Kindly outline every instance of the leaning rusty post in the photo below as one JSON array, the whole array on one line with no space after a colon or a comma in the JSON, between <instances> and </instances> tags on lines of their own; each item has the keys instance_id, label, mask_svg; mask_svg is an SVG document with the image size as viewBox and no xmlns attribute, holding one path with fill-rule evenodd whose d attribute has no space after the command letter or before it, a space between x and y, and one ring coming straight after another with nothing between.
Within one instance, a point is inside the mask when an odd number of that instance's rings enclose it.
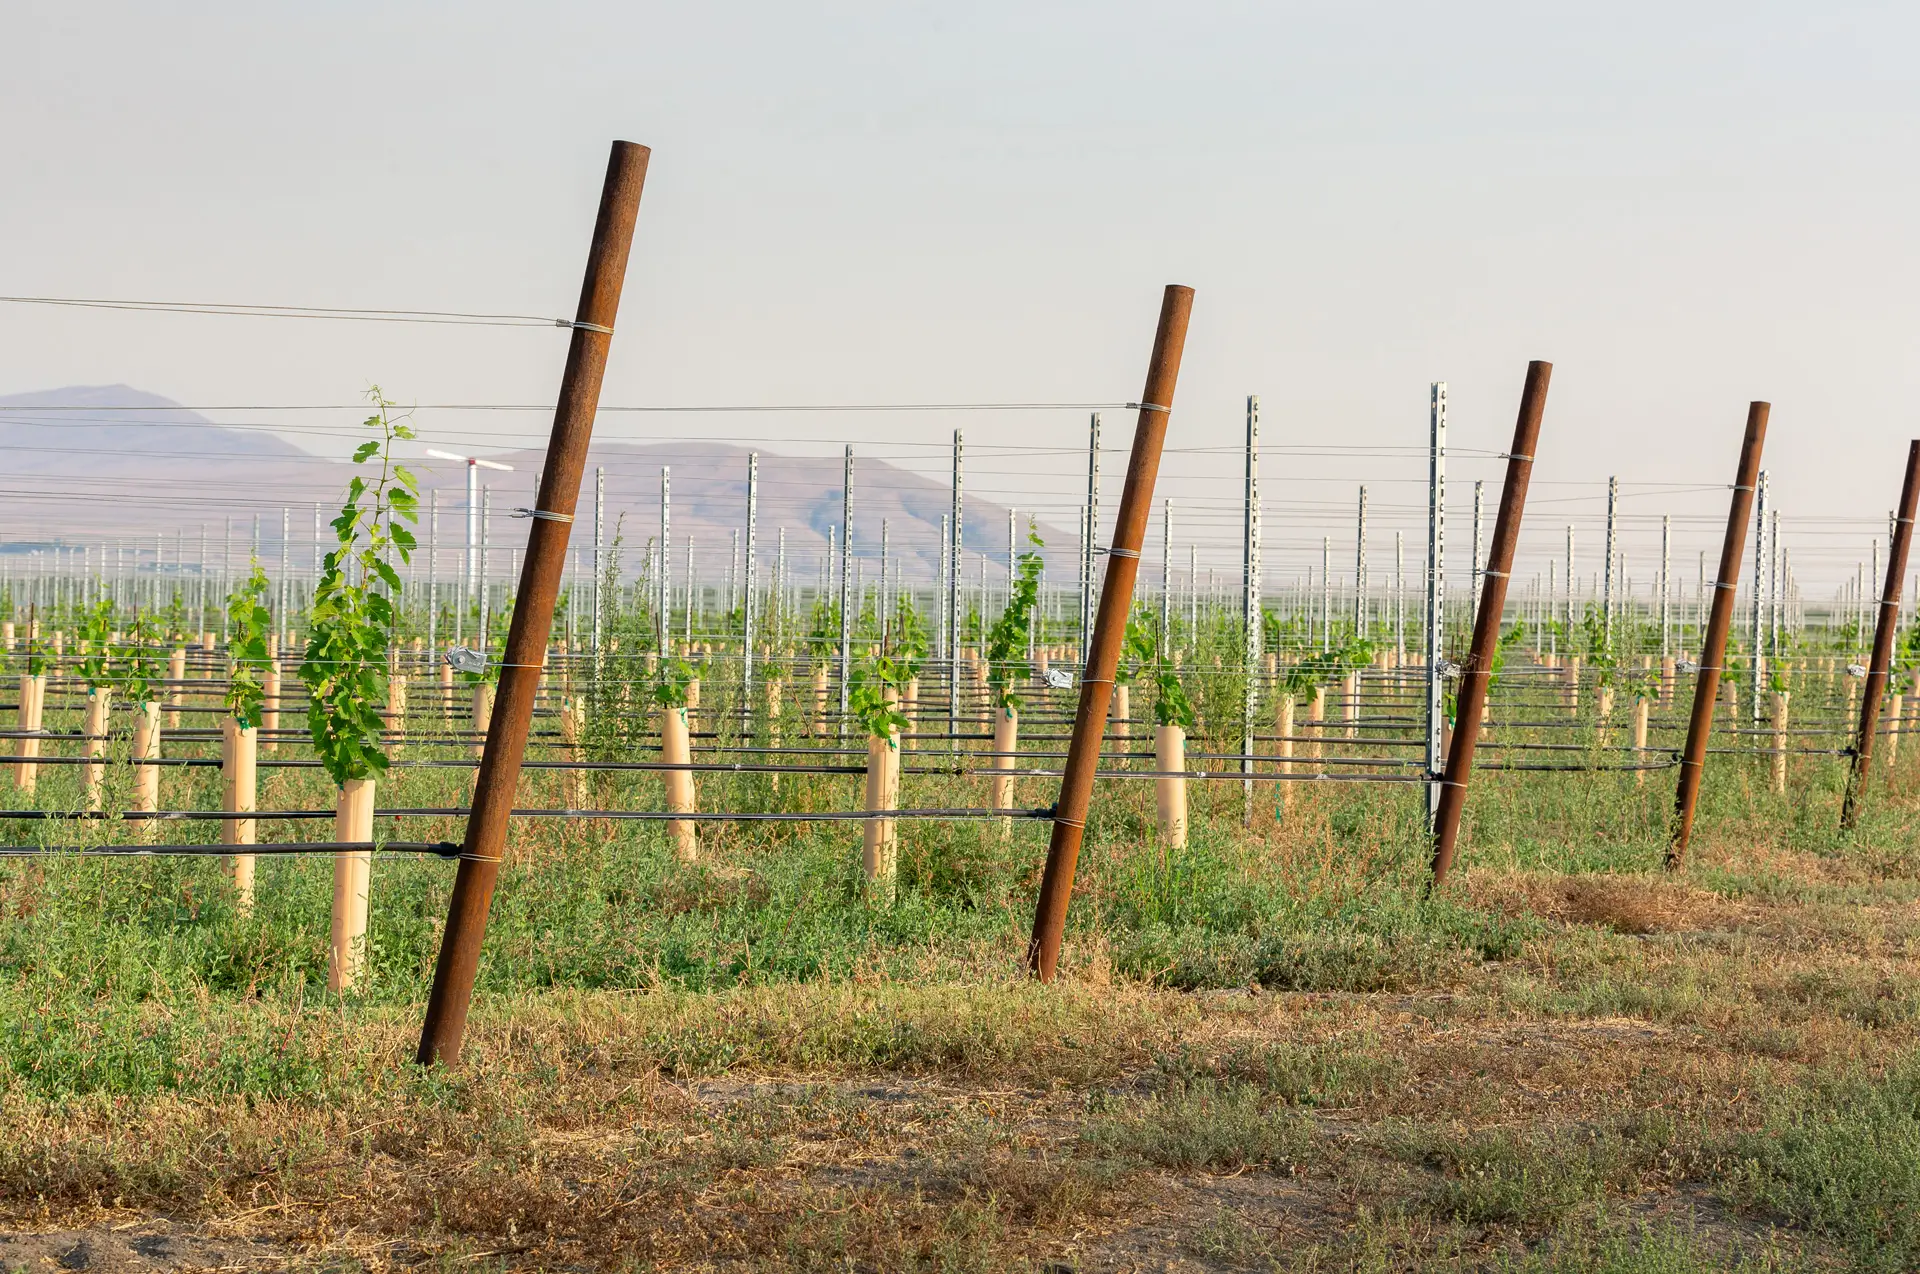
<instances>
[{"instance_id":1,"label":"leaning rusty post","mask_svg":"<svg viewBox=\"0 0 1920 1274\"><path fill-rule=\"evenodd\" d=\"M1432 820L1433 850L1431 889L1442 887L1455 858L1459 828L1477 740L1482 726L1492 665L1500 637L1505 601L1552 370L1552 364L1539 360L1529 362L1487 564L1481 573L1483 580L1470 653L1460 675L1455 722L1438 804Z\"/></svg>"},{"instance_id":2,"label":"leaning rusty post","mask_svg":"<svg viewBox=\"0 0 1920 1274\"><path fill-rule=\"evenodd\" d=\"M1770 410L1767 402L1752 402L1750 406L1705 638L1702 643L1690 722L1677 785L1675 811L1666 863L1669 870L1680 868L1688 848L1714 714L1719 698L1720 676L1733 615L1737 582Z\"/></svg>"},{"instance_id":3,"label":"leaning rusty post","mask_svg":"<svg viewBox=\"0 0 1920 1274\"><path fill-rule=\"evenodd\" d=\"M1027 960L1039 980L1051 982L1056 970L1115 677L1185 341L1193 296L1191 288L1170 284L1165 289L1150 363L1094 629L1088 649L1075 722L1056 806L1048 855L1040 888Z\"/></svg>"},{"instance_id":4,"label":"leaning rusty post","mask_svg":"<svg viewBox=\"0 0 1920 1274\"><path fill-rule=\"evenodd\" d=\"M1867 778L1883 700L1889 679L1901 597L1901 584L1908 558L1917 499L1920 495L1920 439L1911 442L1908 463L1889 549L1887 572L1880 600L1872 655L1862 697L1859 723L1841 815L1841 830L1851 830L1857 825L1862 784Z\"/></svg>"},{"instance_id":5,"label":"leaning rusty post","mask_svg":"<svg viewBox=\"0 0 1920 1274\"><path fill-rule=\"evenodd\" d=\"M420 1064L458 1061L490 905L528 735L569 537L604 374L650 153L644 145L613 143L533 518L516 602L503 655L499 684L417 1055Z\"/></svg>"}]
</instances>

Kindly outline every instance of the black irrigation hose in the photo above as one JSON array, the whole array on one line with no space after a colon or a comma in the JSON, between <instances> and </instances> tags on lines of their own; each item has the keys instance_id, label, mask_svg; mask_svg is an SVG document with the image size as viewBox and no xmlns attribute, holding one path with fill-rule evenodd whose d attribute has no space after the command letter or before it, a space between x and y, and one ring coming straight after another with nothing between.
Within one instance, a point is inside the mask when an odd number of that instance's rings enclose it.
<instances>
[{"instance_id":1,"label":"black irrigation hose","mask_svg":"<svg viewBox=\"0 0 1920 1274\"><path fill-rule=\"evenodd\" d=\"M516 809L511 816L521 818L598 819L612 821L782 822L854 822L908 820L972 821L998 819L1051 820L1055 812L1052 806L1037 808L920 808L877 811L773 812L689 812L571 809ZM448 842L290 842L273 844L236 846L178 847L220 856L322 852L347 852L383 847L408 851L458 855L461 846ZM96 819L107 821L158 818L168 821L294 820L333 817L333 811L233 812L166 811L148 815L66 815L55 812L0 812L0 818L34 814L51 821ZM467 808L376 810L375 817L467 816ZM86 852L74 850L0 846L0 856L25 852ZM170 847L125 847L128 854L157 852Z\"/></svg>"},{"instance_id":2,"label":"black irrigation hose","mask_svg":"<svg viewBox=\"0 0 1920 1274\"><path fill-rule=\"evenodd\" d=\"M282 856L369 851L432 854L445 860L461 857L461 845L451 842L404 841L399 842L301 842L240 846L188 844L78 847L44 846L0 846L0 858L41 856L66 857L159 857L163 856L228 857L243 854L250 856Z\"/></svg>"},{"instance_id":3,"label":"black irrigation hose","mask_svg":"<svg viewBox=\"0 0 1920 1274\"><path fill-rule=\"evenodd\" d=\"M1583 766L1537 765L1524 764L1496 763L1475 767L1476 772L1537 772L1556 773L1645 772L1677 768L1681 762L1677 755L1665 761L1647 763Z\"/></svg>"}]
</instances>

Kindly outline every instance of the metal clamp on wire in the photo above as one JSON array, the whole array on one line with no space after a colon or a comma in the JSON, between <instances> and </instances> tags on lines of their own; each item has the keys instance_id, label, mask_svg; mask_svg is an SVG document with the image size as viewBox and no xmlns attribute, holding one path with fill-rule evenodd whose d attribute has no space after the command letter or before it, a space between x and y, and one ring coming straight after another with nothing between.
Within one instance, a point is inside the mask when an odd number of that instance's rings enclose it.
<instances>
[{"instance_id":1,"label":"metal clamp on wire","mask_svg":"<svg viewBox=\"0 0 1920 1274\"><path fill-rule=\"evenodd\" d=\"M595 332L609 335L613 334L613 328L588 322L560 319L554 319L555 326Z\"/></svg>"},{"instance_id":2,"label":"metal clamp on wire","mask_svg":"<svg viewBox=\"0 0 1920 1274\"><path fill-rule=\"evenodd\" d=\"M489 661L485 652L455 645L443 653L442 658L455 672L472 675L483 675L489 666ZM502 661L492 665L499 668L531 668L545 670L545 663L510 663Z\"/></svg>"},{"instance_id":3,"label":"metal clamp on wire","mask_svg":"<svg viewBox=\"0 0 1920 1274\"><path fill-rule=\"evenodd\" d=\"M1095 548L1096 554L1105 554L1110 556L1137 559L1141 556L1139 551L1120 547Z\"/></svg>"},{"instance_id":4,"label":"metal clamp on wire","mask_svg":"<svg viewBox=\"0 0 1920 1274\"><path fill-rule=\"evenodd\" d=\"M565 523L572 523L574 519L572 515L562 514L545 510L535 509L524 507L516 507L509 511L509 516L513 518L530 518Z\"/></svg>"}]
</instances>

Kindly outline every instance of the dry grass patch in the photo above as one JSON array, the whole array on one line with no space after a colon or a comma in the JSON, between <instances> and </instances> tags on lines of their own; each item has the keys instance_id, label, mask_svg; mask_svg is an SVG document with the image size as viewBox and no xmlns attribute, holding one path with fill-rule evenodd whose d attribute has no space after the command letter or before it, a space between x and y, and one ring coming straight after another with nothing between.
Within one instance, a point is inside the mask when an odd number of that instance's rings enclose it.
<instances>
[{"instance_id":1,"label":"dry grass patch","mask_svg":"<svg viewBox=\"0 0 1920 1274\"><path fill-rule=\"evenodd\" d=\"M1596 926L1627 935L1736 929L1755 923L1763 914L1762 908L1736 903L1714 892L1678 881L1635 875L1560 876L1531 873L1472 873L1467 888L1475 903L1512 915L1529 914L1566 924Z\"/></svg>"}]
</instances>

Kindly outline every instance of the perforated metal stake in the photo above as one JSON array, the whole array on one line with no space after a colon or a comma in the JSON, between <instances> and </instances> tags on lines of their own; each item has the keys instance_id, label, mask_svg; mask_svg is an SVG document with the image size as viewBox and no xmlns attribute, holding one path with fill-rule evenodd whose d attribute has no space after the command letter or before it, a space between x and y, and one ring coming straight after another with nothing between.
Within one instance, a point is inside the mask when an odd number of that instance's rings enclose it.
<instances>
[{"instance_id":1,"label":"perforated metal stake","mask_svg":"<svg viewBox=\"0 0 1920 1274\"><path fill-rule=\"evenodd\" d=\"M1430 385L1430 439L1429 516L1425 610L1425 767L1429 779L1427 809L1429 832L1434 829L1442 789L1444 704L1441 665L1444 652L1445 548L1445 483L1447 382L1435 382Z\"/></svg>"},{"instance_id":2,"label":"perforated metal stake","mask_svg":"<svg viewBox=\"0 0 1920 1274\"><path fill-rule=\"evenodd\" d=\"M1242 604L1243 637L1242 772L1249 777L1243 784L1243 823L1252 823L1254 795L1253 772L1262 640L1261 581L1261 501L1259 485L1259 398L1250 394L1246 401L1246 439L1243 532L1243 579Z\"/></svg>"}]
</instances>

